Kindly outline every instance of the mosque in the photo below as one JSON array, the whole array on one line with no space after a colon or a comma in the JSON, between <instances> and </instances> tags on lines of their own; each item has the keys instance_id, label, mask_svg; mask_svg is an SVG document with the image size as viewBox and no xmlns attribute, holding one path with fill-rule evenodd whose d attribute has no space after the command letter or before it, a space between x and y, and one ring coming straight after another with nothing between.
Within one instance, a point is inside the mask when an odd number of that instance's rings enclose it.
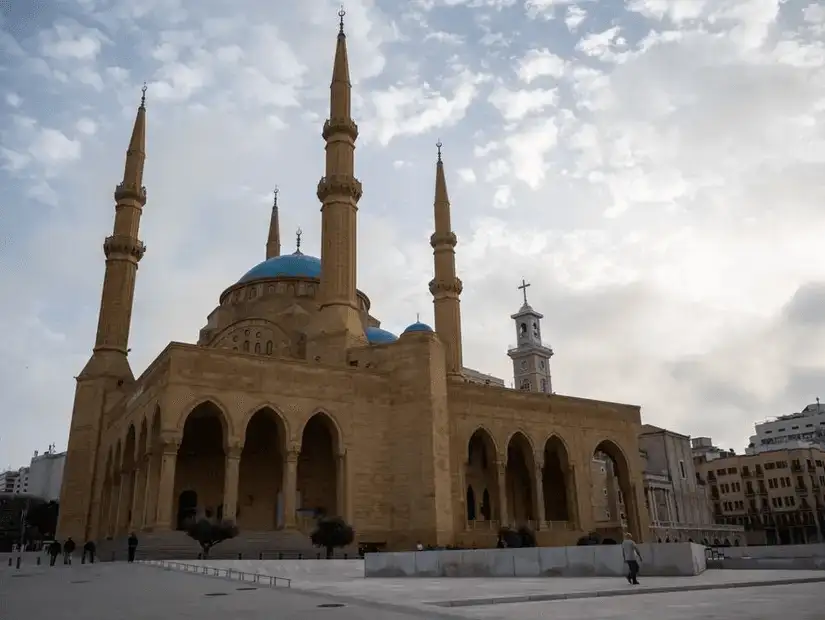
<instances>
[{"instance_id":1,"label":"mosque","mask_svg":"<svg viewBox=\"0 0 825 620\"><path fill-rule=\"evenodd\" d=\"M318 515L339 515L353 525L358 541L399 550L416 544L493 546L500 526L529 524L542 545L573 544L582 533L610 525L630 530L638 542L649 538L638 439L641 430L640 407L559 395L551 391L550 350L541 340L541 315L528 304L523 281L524 305L512 316L518 345L510 350L517 390L463 365L460 299L463 287L455 269L456 234L452 229L445 169L439 144L435 175L433 250L435 271L429 286L434 306L434 328L416 321L398 336L382 329L366 293L356 287L356 226L362 184L354 175L354 152L359 130L351 115L351 82L342 14L333 64L329 116L322 128L327 164L316 190L322 213L321 259L300 252L282 255L276 195L264 259L222 292L195 345L172 341L136 379L128 361L130 328L137 267L145 252L138 225L147 201L144 177L146 111L145 88L128 147L123 180L116 187L114 229L104 242L105 272L96 339L90 359L77 378L62 492L58 537L83 540L125 536L128 532L174 532L190 516L200 513L236 521L242 535L265 532L306 532ZM606 455L612 465L626 514L607 525L594 514L594 463Z\"/></svg>"}]
</instances>

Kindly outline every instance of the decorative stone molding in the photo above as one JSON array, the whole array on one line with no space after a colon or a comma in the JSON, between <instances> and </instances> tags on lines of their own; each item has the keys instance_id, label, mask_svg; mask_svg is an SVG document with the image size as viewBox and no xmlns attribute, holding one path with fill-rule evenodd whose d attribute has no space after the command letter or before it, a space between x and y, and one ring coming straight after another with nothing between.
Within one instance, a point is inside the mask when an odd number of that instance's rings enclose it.
<instances>
[{"instance_id":1,"label":"decorative stone molding","mask_svg":"<svg viewBox=\"0 0 825 620\"><path fill-rule=\"evenodd\" d=\"M145 186L136 187L138 186L133 183L120 182L116 187L114 194L114 198L117 203L126 200L133 200L137 202L142 206L145 206L147 199L147 191Z\"/></svg>"},{"instance_id":2,"label":"decorative stone molding","mask_svg":"<svg viewBox=\"0 0 825 620\"><path fill-rule=\"evenodd\" d=\"M106 238L103 246L106 259L113 258L129 257L136 261L140 261L144 255L147 247L139 240L133 237L125 235L113 235Z\"/></svg>"},{"instance_id":3,"label":"decorative stone molding","mask_svg":"<svg viewBox=\"0 0 825 620\"><path fill-rule=\"evenodd\" d=\"M321 178L317 187L317 197L322 202L332 196L342 196L351 198L357 201L361 198L363 191L361 182L352 176L347 174L332 174Z\"/></svg>"},{"instance_id":4,"label":"decorative stone molding","mask_svg":"<svg viewBox=\"0 0 825 620\"><path fill-rule=\"evenodd\" d=\"M457 236L453 231L446 233L442 233L436 232L431 235L430 240L430 244L434 249L440 246L448 246L454 248L457 244Z\"/></svg>"},{"instance_id":5,"label":"decorative stone molding","mask_svg":"<svg viewBox=\"0 0 825 620\"><path fill-rule=\"evenodd\" d=\"M337 134L344 134L354 141L356 140L359 134L358 126L352 119L339 117L334 117L325 121L322 132L322 136L324 140L328 140L333 136Z\"/></svg>"},{"instance_id":6,"label":"decorative stone molding","mask_svg":"<svg viewBox=\"0 0 825 620\"><path fill-rule=\"evenodd\" d=\"M443 281L434 279L429 282L429 290L434 297L457 295L461 294L463 290L463 282L457 277L450 281Z\"/></svg>"}]
</instances>

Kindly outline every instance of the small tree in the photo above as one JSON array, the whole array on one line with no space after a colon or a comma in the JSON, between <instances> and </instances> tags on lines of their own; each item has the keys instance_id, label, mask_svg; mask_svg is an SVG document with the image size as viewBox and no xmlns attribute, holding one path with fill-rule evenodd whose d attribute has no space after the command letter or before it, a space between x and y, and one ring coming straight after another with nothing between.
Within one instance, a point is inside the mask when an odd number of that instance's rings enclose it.
<instances>
[{"instance_id":1,"label":"small tree","mask_svg":"<svg viewBox=\"0 0 825 620\"><path fill-rule=\"evenodd\" d=\"M517 533L520 539L521 545L519 545L523 548L529 548L536 547L537 543L535 534L528 526L524 525L518 528Z\"/></svg>"},{"instance_id":2,"label":"small tree","mask_svg":"<svg viewBox=\"0 0 825 620\"><path fill-rule=\"evenodd\" d=\"M186 534L200 544L204 559L208 558L209 552L211 548L223 541L231 539L237 536L239 531L236 525L231 521L223 521L219 522L203 518L197 520L193 520L186 525Z\"/></svg>"},{"instance_id":3,"label":"small tree","mask_svg":"<svg viewBox=\"0 0 825 620\"><path fill-rule=\"evenodd\" d=\"M326 551L327 560L332 557L334 549L349 546L354 540L354 531L352 527L345 522L343 518L339 517L324 517L317 521L316 528L311 534L310 539L313 545L324 548Z\"/></svg>"},{"instance_id":4,"label":"small tree","mask_svg":"<svg viewBox=\"0 0 825 620\"><path fill-rule=\"evenodd\" d=\"M498 546L503 546L507 548L522 548L522 538L519 532L506 526L501 528L498 533L498 537L500 542Z\"/></svg>"}]
</instances>

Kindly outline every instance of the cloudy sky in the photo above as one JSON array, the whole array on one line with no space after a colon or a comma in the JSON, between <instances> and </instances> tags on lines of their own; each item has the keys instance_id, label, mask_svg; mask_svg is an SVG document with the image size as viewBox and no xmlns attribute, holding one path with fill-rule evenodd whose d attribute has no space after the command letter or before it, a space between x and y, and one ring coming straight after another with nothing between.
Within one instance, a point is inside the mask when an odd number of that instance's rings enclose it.
<instances>
[{"instance_id":1,"label":"cloudy sky","mask_svg":"<svg viewBox=\"0 0 825 620\"><path fill-rule=\"evenodd\" d=\"M505 353L516 333L508 316L520 306L519 280L531 281L530 303L545 314L544 335L554 349L554 388L561 393L641 404L645 421L743 449L754 421L799 409L825 391L825 164L825 7L813 0L348 0L347 26L359 137L356 167L365 189L359 213L359 288L371 295L375 313L391 331L433 315L429 293L435 141L443 140L460 269L466 365L510 379L512 371ZM140 235L149 248L139 268L130 359L138 375L170 339L192 343L223 290L263 257L272 187L279 185L285 252L294 250L293 229L304 228L304 251L318 255L320 214L314 187L323 170L322 122L325 118L338 8L333 1L204 0L12 0L0 9L0 325L0 466L25 464L34 449L65 446L76 375L90 356L103 272L102 239L112 231L113 199L142 83L148 81L148 194Z\"/></svg>"}]
</instances>

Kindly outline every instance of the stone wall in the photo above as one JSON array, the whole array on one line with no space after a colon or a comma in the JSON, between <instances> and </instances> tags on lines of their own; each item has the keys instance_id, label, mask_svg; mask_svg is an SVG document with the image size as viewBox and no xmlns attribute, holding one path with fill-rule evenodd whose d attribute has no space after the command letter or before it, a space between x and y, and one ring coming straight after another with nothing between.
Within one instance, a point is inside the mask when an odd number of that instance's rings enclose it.
<instances>
[{"instance_id":1,"label":"stone wall","mask_svg":"<svg viewBox=\"0 0 825 620\"><path fill-rule=\"evenodd\" d=\"M600 545L571 547L407 552L367 554L365 558L365 577L572 577L595 576L624 576L627 572L620 545ZM640 574L644 576L691 576L701 574L706 568L704 546L692 543L638 544L642 560Z\"/></svg>"}]
</instances>

